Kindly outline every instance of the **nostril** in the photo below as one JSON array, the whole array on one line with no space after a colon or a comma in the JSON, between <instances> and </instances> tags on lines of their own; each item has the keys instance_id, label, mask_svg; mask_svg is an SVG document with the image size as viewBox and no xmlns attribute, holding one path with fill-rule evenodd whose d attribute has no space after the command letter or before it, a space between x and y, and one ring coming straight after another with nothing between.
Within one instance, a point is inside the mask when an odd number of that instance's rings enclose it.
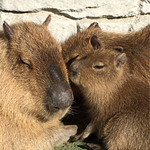
<instances>
[{"instance_id":1,"label":"nostril","mask_svg":"<svg viewBox=\"0 0 150 150\"><path fill-rule=\"evenodd\" d=\"M59 107L54 107L55 109L59 109Z\"/></svg>"},{"instance_id":2,"label":"nostril","mask_svg":"<svg viewBox=\"0 0 150 150\"><path fill-rule=\"evenodd\" d=\"M80 56L78 55L74 57L69 60L66 64L67 68L69 68L69 66Z\"/></svg>"},{"instance_id":3,"label":"nostril","mask_svg":"<svg viewBox=\"0 0 150 150\"><path fill-rule=\"evenodd\" d=\"M77 70L72 64L69 68L69 73L71 73L71 75L76 75L77 74Z\"/></svg>"},{"instance_id":4,"label":"nostril","mask_svg":"<svg viewBox=\"0 0 150 150\"><path fill-rule=\"evenodd\" d=\"M72 74L72 75L76 75L78 71L78 65L75 63L74 63L70 65L69 70Z\"/></svg>"},{"instance_id":5,"label":"nostril","mask_svg":"<svg viewBox=\"0 0 150 150\"><path fill-rule=\"evenodd\" d=\"M54 113L56 110L56 112L61 109L58 107L54 107L53 109Z\"/></svg>"},{"instance_id":6,"label":"nostril","mask_svg":"<svg viewBox=\"0 0 150 150\"><path fill-rule=\"evenodd\" d=\"M72 76L73 75L77 75L77 72L75 71L71 71Z\"/></svg>"}]
</instances>

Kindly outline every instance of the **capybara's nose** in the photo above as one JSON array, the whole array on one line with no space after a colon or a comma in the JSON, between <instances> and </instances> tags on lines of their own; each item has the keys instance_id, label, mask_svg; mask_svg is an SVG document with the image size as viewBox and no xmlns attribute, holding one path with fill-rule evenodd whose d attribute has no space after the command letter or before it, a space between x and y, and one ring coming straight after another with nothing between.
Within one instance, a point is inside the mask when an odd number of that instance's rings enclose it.
<instances>
[{"instance_id":1,"label":"capybara's nose","mask_svg":"<svg viewBox=\"0 0 150 150\"><path fill-rule=\"evenodd\" d=\"M51 101L51 105L53 108L60 109L64 109L70 106L71 106L73 99L74 99L72 91L69 85L67 84L63 84L65 85L59 85L53 86L53 88L49 90L49 93L48 93L50 97Z\"/></svg>"},{"instance_id":2,"label":"capybara's nose","mask_svg":"<svg viewBox=\"0 0 150 150\"><path fill-rule=\"evenodd\" d=\"M78 73L79 67L79 63L76 61L72 63L69 68L69 73L70 71L72 75L76 75Z\"/></svg>"}]
</instances>

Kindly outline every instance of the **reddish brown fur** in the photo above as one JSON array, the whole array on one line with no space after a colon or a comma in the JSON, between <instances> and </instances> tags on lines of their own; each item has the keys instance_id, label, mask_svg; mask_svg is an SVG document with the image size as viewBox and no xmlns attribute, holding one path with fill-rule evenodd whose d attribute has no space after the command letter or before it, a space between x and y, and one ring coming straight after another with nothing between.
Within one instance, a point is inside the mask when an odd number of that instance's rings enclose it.
<instances>
[{"instance_id":1,"label":"reddish brown fur","mask_svg":"<svg viewBox=\"0 0 150 150\"><path fill-rule=\"evenodd\" d=\"M130 73L135 75L141 78L146 81L150 81L150 65L149 61L150 47L150 26L148 26L141 30L136 32L132 32L127 34L120 34L108 32L104 32L98 27L92 26L82 32L79 32L78 34L71 37L65 42L62 45L63 52L63 56L66 62L78 55L79 55L78 59L79 58L83 57L92 51L93 51L93 48L89 42L89 40L93 35L97 36L102 48L109 49L109 48L113 48L117 46L119 46L123 47L124 51L127 54L130 72Z\"/></svg>"},{"instance_id":2,"label":"reddish brown fur","mask_svg":"<svg viewBox=\"0 0 150 150\"><path fill-rule=\"evenodd\" d=\"M0 36L0 104L0 149L7 150L35 150L39 149L44 150L53 149L53 146L59 144L68 140L71 135L75 134L76 130L76 126L66 126L60 125L60 119L68 112L69 106L65 109L61 109L55 112L49 103L49 110L46 109L45 104L48 100L51 101L47 94L47 90L51 88L55 85L61 86L61 81L55 81L52 77L49 71L49 67L54 64L57 65L62 73L62 80L69 86L68 81L67 72L61 53L61 49L57 42L52 36L48 30L46 24L40 25L30 22L16 24L11 27L14 32L14 35L11 35L11 30L8 30L8 34L1 31Z\"/></svg>"},{"instance_id":3,"label":"reddish brown fur","mask_svg":"<svg viewBox=\"0 0 150 150\"><path fill-rule=\"evenodd\" d=\"M142 79L143 81L150 82L150 65L149 61L150 47L150 26L148 26L141 30L136 32L132 32L127 34L120 34L108 32L104 32L100 29L96 23L89 25L89 28L84 30L84 31L77 33L77 35L72 36L62 44L63 54L64 59L69 68L69 66L75 59L73 59L77 56L78 56L76 59L79 59L93 52L94 50L93 46L92 46L90 41L92 36L94 36L98 37L98 40L102 48L107 50L108 49L113 48L113 52L114 51L114 47L119 46L124 48L122 49L126 52L128 59L128 67L126 67L127 71L128 72L129 72L133 75ZM73 118L74 123L78 124L80 130L80 128L85 128L85 124L89 123L90 118L88 118L87 113L87 109L84 105L84 98L82 95L82 91L76 86L71 82L72 87L75 98L75 101L73 107L77 108L78 114L74 115L73 115L69 118ZM77 120L76 117L80 121L75 121ZM89 119L84 119L82 118L87 118Z\"/></svg>"},{"instance_id":4,"label":"reddish brown fur","mask_svg":"<svg viewBox=\"0 0 150 150\"><path fill-rule=\"evenodd\" d=\"M86 99L85 101L89 109L92 121L91 120L92 128L98 131L98 136L100 139L103 138L105 143L108 150L150 150L150 135L149 130L150 132L149 120L150 122L149 113L149 107L150 101L149 88L148 84L147 84L131 74L127 69L129 64L126 63L126 59L125 54L121 54L111 49L102 49L93 52L86 57L80 59L73 62L70 66L70 75L71 81L75 83L80 89L84 95ZM86 129L89 130L89 128Z\"/></svg>"}]
</instances>

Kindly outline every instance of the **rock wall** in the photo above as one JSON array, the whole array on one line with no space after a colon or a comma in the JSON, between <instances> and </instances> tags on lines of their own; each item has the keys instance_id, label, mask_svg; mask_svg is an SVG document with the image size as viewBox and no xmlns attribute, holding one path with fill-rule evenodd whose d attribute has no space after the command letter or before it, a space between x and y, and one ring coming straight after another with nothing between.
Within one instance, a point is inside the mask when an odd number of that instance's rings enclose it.
<instances>
[{"instance_id":1,"label":"rock wall","mask_svg":"<svg viewBox=\"0 0 150 150\"><path fill-rule=\"evenodd\" d=\"M49 28L52 33L57 40L61 43L66 39L73 34L77 33L78 30L82 30L87 27L88 27L90 23L94 22L98 22L101 28L106 31L124 32L128 32L134 30L138 30L146 25L150 24L150 0L92 0L79 0L81 1L73 0L0 0L0 29L2 29L2 25L5 20L10 24L22 21L33 21L37 23L41 24L50 13L52 18Z\"/></svg>"}]
</instances>

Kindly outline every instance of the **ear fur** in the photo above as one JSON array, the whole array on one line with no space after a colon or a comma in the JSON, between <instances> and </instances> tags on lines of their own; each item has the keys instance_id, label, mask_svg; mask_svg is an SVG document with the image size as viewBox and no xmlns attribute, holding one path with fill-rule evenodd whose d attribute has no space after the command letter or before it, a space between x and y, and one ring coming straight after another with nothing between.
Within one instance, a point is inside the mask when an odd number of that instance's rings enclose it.
<instances>
[{"instance_id":1,"label":"ear fur","mask_svg":"<svg viewBox=\"0 0 150 150\"><path fill-rule=\"evenodd\" d=\"M88 29L92 27L100 28L101 29L99 26L100 25L96 22L94 22L90 24L88 28Z\"/></svg>"},{"instance_id":2,"label":"ear fur","mask_svg":"<svg viewBox=\"0 0 150 150\"><path fill-rule=\"evenodd\" d=\"M126 55L127 54L123 53L121 54L117 56L116 56L115 60L116 66L117 68L121 68L125 63L126 65L127 59Z\"/></svg>"},{"instance_id":3,"label":"ear fur","mask_svg":"<svg viewBox=\"0 0 150 150\"><path fill-rule=\"evenodd\" d=\"M14 30L10 27L6 21L4 21L3 25L3 29L6 37L9 41L10 40L14 34Z\"/></svg>"},{"instance_id":4,"label":"ear fur","mask_svg":"<svg viewBox=\"0 0 150 150\"><path fill-rule=\"evenodd\" d=\"M49 15L43 23L43 25L48 26L51 21L51 15Z\"/></svg>"},{"instance_id":5,"label":"ear fur","mask_svg":"<svg viewBox=\"0 0 150 150\"><path fill-rule=\"evenodd\" d=\"M93 47L95 50L101 48L101 45L97 37L98 36L93 35L90 39L89 42Z\"/></svg>"}]
</instances>

